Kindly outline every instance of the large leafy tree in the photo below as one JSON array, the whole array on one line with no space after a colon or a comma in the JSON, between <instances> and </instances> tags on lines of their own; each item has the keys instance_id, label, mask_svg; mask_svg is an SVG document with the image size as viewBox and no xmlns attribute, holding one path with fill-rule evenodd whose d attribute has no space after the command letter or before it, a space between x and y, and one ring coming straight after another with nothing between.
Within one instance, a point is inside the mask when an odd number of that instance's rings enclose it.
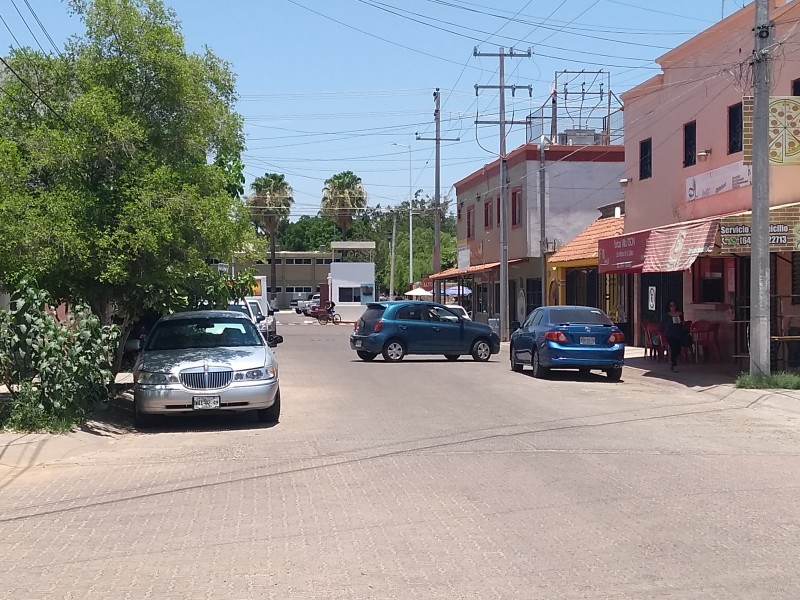
<instances>
[{"instance_id":1,"label":"large leafy tree","mask_svg":"<svg viewBox=\"0 0 800 600\"><path fill-rule=\"evenodd\" d=\"M228 65L208 50L198 54L187 52L176 15L158 0L72 0L71 8L86 26L83 35L72 38L60 54L46 55L30 49L12 50L5 60L9 64L0 82L0 277L10 289L29 274L58 300L86 300L95 312L107 319L112 305L127 322L148 309L163 313L186 305L195 280L205 280L211 271L209 258L229 262L240 250L258 248L247 208L238 198L241 182L242 119L235 111L235 78Z\"/></svg>"},{"instance_id":2,"label":"large leafy tree","mask_svg":"<svg viewBox=\"0 0 800 600\"><path fill-rule=\"evenodd\" d=\"M270 243L271 268L270 287L272 300L276 299L276 245L277 231L280 224L288 219L293 201L293 190L282 174L272 173L265 173L265 175L256 178L251 185L252 194L249 199L249 203L252 213L252 218L255 224L269 235Z\"/></svg>"},{"instance_id":3,"label":"large leafy tree","mask_svg":"<svg viewBox=\"0 0 800 600\"><path fill-rule=\"evenodd\" d=\"M334 175L325 181L322 195L321 208L322 214L330 218L338 225L345 238L355 216L367 206L367 195L360 178L351 171L346 171Z\"/></svg>"},{"instance_id":4,"label":"large leafy tree","mask_svg":"<svg viewBox=\"0 0 800 600\"><path fill-rule=\"evenodd\" d=\"M312 216L304 215L294 222L285 221L280 224L278 231L278 238L282 249L289 251L317 251L321 249L329 249L331 242L337 239L338 232L336 224L328 218L323 216Z\"/></svg>"}]
</instances>

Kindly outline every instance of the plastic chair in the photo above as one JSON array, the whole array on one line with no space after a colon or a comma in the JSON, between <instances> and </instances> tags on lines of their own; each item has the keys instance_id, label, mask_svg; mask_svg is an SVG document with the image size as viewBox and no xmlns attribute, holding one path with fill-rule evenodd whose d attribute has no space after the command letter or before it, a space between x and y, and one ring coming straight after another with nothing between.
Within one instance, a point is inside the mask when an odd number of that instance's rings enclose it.
<instances>
[{"instance_id":1,"label":"plastic chair","mask_svg":"<svg viewBox=\"0 0 800 600\"><path fill-rule=\"evenodd\" d=\"M693 323L690 332L694 340L695 350L695 362L699 362L699 351L702 347L704 361L707 361L712 348L711 323L704 320L700 320Z\"/></svg>"},{"instance_id":2,"label":"plastic chair","mask_svg":"<svg viewBox=\"0 0 800 600\"><path fill-rule=\"evenodd\" d=\"M659 363L666 353L666 347L665 340L662 335L657 324L649 322L644 322L643 326L645 337L645 355L651 358L656 358Z\"/></svg>"},{"instance_id":3,"label":"plastic chair","mask_svg":"<svg viewBox=\"0 0 800 600\"><path fill-rule=\"evenodd\" d=\"M710 344L712 352L712 355L716 354L716 359L719 360L721 359L721 350L719 344L719 338L720 322L711 322L710 325Z\"/></svg>"}]
</instances>

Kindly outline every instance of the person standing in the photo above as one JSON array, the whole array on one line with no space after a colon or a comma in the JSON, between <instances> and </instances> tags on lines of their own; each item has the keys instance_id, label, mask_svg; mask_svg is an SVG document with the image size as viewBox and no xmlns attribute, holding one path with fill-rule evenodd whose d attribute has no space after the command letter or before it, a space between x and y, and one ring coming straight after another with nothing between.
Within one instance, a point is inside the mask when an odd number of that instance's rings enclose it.
<instances>
[{"instance_id":1,"label":"person standing","mask_svg":"<svg viewBox=\"0 0 800 600\"><path fill-rule=\"evenodd\" d=\"M661 322L660 330L668 345L672 372L677 372L677 361L685 341L686 334L685 332L684 315L678 308L677 301L670 301L668 304L668 310Z\"/></svg>"}]
</instances>

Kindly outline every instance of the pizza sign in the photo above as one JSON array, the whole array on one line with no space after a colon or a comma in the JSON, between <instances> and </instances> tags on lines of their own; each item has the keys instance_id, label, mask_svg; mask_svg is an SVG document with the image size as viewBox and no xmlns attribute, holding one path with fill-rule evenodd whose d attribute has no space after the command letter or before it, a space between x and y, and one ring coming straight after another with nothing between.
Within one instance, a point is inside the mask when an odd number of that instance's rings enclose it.
<instances>
[{"instance_id":1,"label":"pizza sign","mask_svg":"<svg viewBox=\"0 0 800 600\"><path fill-rule=\"evenodd\" d=\"M800 97L784 96L786 97L771 97L769 105L769 134L770 138L769 151L769 159L771 164L778 165L800 165Z\"/></svg>"}]
</instances>

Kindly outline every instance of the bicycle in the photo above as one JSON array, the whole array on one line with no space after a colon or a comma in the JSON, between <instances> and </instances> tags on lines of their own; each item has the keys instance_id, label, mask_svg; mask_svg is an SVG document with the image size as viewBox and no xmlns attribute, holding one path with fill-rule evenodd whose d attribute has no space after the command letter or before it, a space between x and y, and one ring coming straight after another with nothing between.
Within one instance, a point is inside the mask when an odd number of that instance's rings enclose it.
<instances>
[{"instance_id":1,"label":"bicycle","mask_svg":"<svg viewBox=\"0 0 800 600\"><path fill-rule=\"evenodd\" d=\"M341 316L337 313L330 314L326 312L320 313L317 318L320 325L325 325L331 322L335 325L341 324Z\"/></svg>"}]
</instances>

